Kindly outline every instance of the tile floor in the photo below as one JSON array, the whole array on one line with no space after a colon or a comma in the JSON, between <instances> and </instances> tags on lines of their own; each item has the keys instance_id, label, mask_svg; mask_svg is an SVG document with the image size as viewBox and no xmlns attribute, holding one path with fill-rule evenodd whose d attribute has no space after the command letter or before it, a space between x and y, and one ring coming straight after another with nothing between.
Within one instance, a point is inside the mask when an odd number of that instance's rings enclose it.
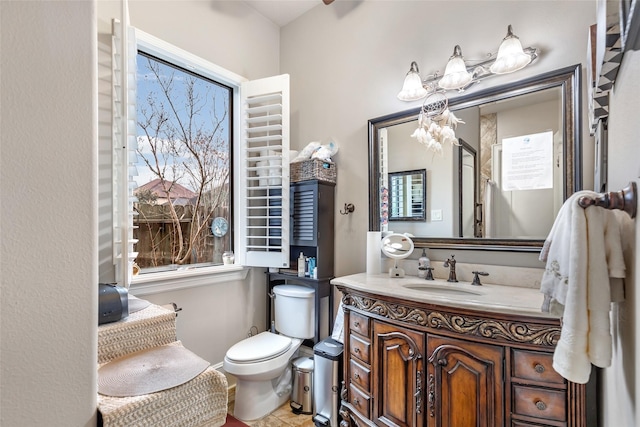
<instances>
[{"instance_id":1,"label":"tile floor","mask_svg":"<svg viewBox=\"0 0 640 427\"><path fill-rule=\"evenodd\" d=\"M282 406L269 415L268 415L261 419L244 423L252 427L313 427L312 415L305 415L303 414L297 415L293 413L288 402ZM228 413L233 414L234 401L230 401Z\"/></svg>"}]
</instances>

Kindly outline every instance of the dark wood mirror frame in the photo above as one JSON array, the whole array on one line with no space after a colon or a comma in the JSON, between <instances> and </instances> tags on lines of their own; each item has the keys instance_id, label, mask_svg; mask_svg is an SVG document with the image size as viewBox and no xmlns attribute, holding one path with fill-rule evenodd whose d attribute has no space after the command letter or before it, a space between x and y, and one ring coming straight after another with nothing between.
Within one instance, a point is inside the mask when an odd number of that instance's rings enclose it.
<instances>
[{"instance_id":1,"label":"dark wood mirror frame","mask_svg":"<svg viewBox=\"0 0 640 427\"><path fill-rule=\"evenodd\" d=\"M506 85L499 86L468 94L449 100L449 109L453 111L497 101L556 87L560 88L562 92L564 176L563 195L564 200L576 191L582 190L581 85L581 66L577 64ZM421 107L411 109L368 120L369 158L369 231L380 231L379 166L379 129L416 120ZM500 250L530 252L540 251L545 240L528 239L460 238L431 238L420 236L413 236L415 247L484 250Z\"/></svg>"}]
</instances>

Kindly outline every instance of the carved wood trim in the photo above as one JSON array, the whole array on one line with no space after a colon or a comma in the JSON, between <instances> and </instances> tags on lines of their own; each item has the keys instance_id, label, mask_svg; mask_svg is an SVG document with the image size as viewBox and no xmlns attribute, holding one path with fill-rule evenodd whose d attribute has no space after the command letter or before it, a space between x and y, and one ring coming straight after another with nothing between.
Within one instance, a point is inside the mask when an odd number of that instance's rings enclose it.
<instances>
[{"instance_id":1,"label":"carved wood trim","mask_svg":"<svg viewBox=\"0 0 640 427\"><path fill-rule=\"evenodd\" d=\"M537 324L515 320L499 320L488 318L483 318L478 316L455 314L439 310L428 310L379 300L345 292L342 299L343 304L385 318L425 327L449 331L465 335L472 335L492 340L531 344L554 348L560 337L561 327Z\"/></svg>"}]
</instances>

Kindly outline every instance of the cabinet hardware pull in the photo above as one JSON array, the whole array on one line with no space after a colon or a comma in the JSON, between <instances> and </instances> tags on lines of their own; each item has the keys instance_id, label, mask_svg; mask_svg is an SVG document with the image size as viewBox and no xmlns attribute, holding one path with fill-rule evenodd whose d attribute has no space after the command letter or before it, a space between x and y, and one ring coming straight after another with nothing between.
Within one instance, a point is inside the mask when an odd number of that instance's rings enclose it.
<instances>
[{"instance_id":1,"label":"cabinet hardware pull","mask_svg":"<svg viewBox=\"0 0 640 427\"><path fill-rule=\"evenodd\" d=\"M360 349L356 347L354 350L355 353L360 353Z\"/></svg>"},{"instance_id":2,"label":"cabinet hardware pull","mask_svg":"<svg viewBox=\"0 0 640 427\"><path fill-rule=\"evenodd\" d=\"M360 322L359 321L355 321L354 323L354 327L357 328L361 327L360 326Z\"/></svg>"},{"instance_id":3,"label":"cabinet hardware pull","mask_svg":"<svg viewBox=\"0 0 640 427\"><path fill-rule=\"evenodd\" d=\"M534 403L537 409L542 411L546 409L547 407L547 405L542 401L538 401Z\"/></svg>"},{"instance_id":4,"label":"cabinet hardware pull","mask_svg":"<svg viewBox=\"0 0 640 427\"><path fill-rule=\"evenodd\" d=\"M442 358L437 360L437 363L442 366L446 366L448 362L446 358Z\"/></svg>"},{"instance_id":5,"label":"cabinet hardware pull","mask_svg":"<svg viewBox=\"0 0 640 427\"><path fill-rule=\"evenodd\" d=\"M429 394L428 392L429 413L430 417L435 417L435 393L434 378L433 374L429 374L428 384L428 388Z\"/></svg>"},{"instance_id":6,"label":"cabinet hardware pull","mask_svg":"<svg viewBox=\"0 0 640 427\"><path fill-rule=\"evenodd\" d=\"M356 373L358 372L354 373L354 379L360 379L360 377L358 373Z\"/></svg>"},{"instance_id":7,"label":"cabinet hardware pull","mask_svg":"<svg viewBox=\"0 0 640 427\"><path fill-rule=\"evenodd\" d=\"M360 400L357 398L356 397L353 401L354 405L356 406L360 406Z\"/></svg>"},{"instance_id":8,"label":"cabinet hardware pull","mask_svg":"<svg viewBox=\"0 0 640 427\"><path fill-rule=\"evenodd\" d=\"M541 364L537 363L536 364L534 367L534 368L536 372L541 374L542 373L545 371L545 367Z\"/></svg>"},{"instance_id":9,"label":"cabinet hardware pull","mask_svg":"<svg viewBox=\"0 0 640 427\"><path fill-rule=\"evenodd\" d=\"M416 413L421 415L422 411L422 371L417 371L416 376L416 393L414 394L416 407Z\"/></svg>"}]
</instances>

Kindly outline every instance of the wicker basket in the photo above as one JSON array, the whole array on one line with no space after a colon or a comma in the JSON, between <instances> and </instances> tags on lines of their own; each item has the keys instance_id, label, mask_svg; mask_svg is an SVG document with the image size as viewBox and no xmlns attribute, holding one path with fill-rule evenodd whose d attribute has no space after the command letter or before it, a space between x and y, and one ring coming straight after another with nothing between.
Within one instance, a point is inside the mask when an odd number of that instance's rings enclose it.
<instances>
[{"instance_id":1,"label":"wicker basket","mask_svg":"<svg viewBox=\"0 0 640 427\"><path fill-rule=\"evenodd\" d=\"M299 162L290 163L290 182L298 182L310 180L317 180L332 183L336 183L337 172L335 163L315 158Z\"/></svg>"}]
</instances>

